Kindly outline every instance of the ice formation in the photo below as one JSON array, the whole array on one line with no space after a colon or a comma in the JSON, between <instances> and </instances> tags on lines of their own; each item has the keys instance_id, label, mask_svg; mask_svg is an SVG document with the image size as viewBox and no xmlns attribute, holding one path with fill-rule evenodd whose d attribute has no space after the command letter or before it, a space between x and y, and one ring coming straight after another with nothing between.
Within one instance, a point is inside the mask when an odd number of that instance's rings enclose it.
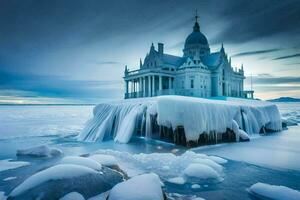
<instances>
[{"instance_id":1,"label":"ice formation","mask_svg":"<svg viewBox=\"0 0 300 200\"><path fill-rule=\"evenodd\" d=\"M99 154L95 154L88 157L89 158L96 161L97 162L105 166L114 166L118 165L118 163L115 157L110 155Z\"/></svg>"},{"instance_id":2,"label":"ice formation","mask_svg":"<svg viewBox=\"0 0 300 200\"><path fill-rule=\"evenodd\" d=\"M158 97L122 100L118 102L98 104L93 111L94 117L88 121L86 126L78 137L79 140L90 141L101 141L106 138L113 138L116 142L127 143L134 134L139 130L146 137L151 137L154 132L153 127L156 125L171 128L174 132L179 127L183 127L185 135L187 141L197 141L202 133L213 134L225 133L228 129L233 130L237 138L249 139L248 135L259 133L262 130L280 131L282 128L282 124L280 115L276 105L268 102L252 100L229 98L226 100L206 99L180 96L162 96Z\"/></svg>"},{"instance_id":3,"label":"ice formation","mask_svg":"<svg viewBox=\"0 0 300 200\"><path fill-rule=\"evenodd\" d=\"M217 180L221 179L218 172L216 171L211 167L207 165L196 163L191 163L184 171L184 175L188 176L186 177L201 179L217 179Z\"/></svg>"},{"instance_id":4,"label":"ice formation","mask_svg":"<svg viewBox=\"0 0 300 200\"><path fill-rule=\"evenodd\" d=\"M40 157L53 157L62 155L63 153L60 149L56 148L52 148L46 145L42 145L38 146L25 149L17 150L17 156L23 156Z\"/></svg>"},{"instance_id":5,"label":"ice formation","mask_svg":"<svg viewBox=\"0 0 300 200\"><path fill-rule=\"evenodd\" d=\"M124 182L122 182L113 187L109 194L109 196L108 200L159 200L163 200L164 198L160 182L161 182L159 177L155 174L151 173L149 174L145 174L136 176Z\"/></svg>"},{"instance_id":6,"label":"ice formation","mask_svg":"<svg viewBox=\"0 0 300 200\"><path fill-rule=\"evenodd\" d=\"M185 169L189 167L190 164L200 164L210 171L209 174L212 170L215 176L211 176L205 172L201 172L202 174L212 178L215 181L221 181L223 177L223 168L222 164L226 162L226 160L215 156L211 157L203 154L196 153L192 151L187 151L181 155L177 156L171 153L156 153L146 154L142 153L138 154L130 154L130 153L111 150L98 150L97 153L114 156L122 170L123 170L130 176L134 176L139 174L153 172L158 175L164 180L166 180L169 182L186 184L182 182L190 183L185 179L186 177L184 173L183 173ZM202 177L198 178L201 179Z\"/></svg>"},{"instance_id":7,"label":"ice formation","mask_svg":"<svg viewBox=\"0 0 300 200\"><path fill-rule=\"evenodd\" d=\"M257 198L262 199L281 200L288 200L286 199L293 200L299 200L300 198L300 192L296 190L283 186L269 185L271 184L261 183L257 183L253 185L248 189L249 193Z\"/></svg>"},{"instance_id":8,"label":"ice formation","mask_svg":"<svg viewBox=\"0 0 300 200\"><path fill-rule=\"evenodd\" d=\"M21 161L12 161L12 159L6 159L4 160L0 160L0 172L3 171L7 170L14 169L21 167L30 165L30 163L29 162Z\"/></svg>"},{"instance_id":9,"label":"ice formation","mask_svg":"<svg viewBox=\"0 0 300 200\"><path fill-rule=\"evenodd\" d=\"M65 196L59 199L60 200L85 200L85 199L80 193L76 192L72 192L65 195Z\"/></svg>"},{"instance_id":10,"label":"ice formation","mask_svg":"<svg viewBox=\"0 0 300 200\"><path fill-rule=\"evenodd\" d=\"M70 164L79 165L83 166L88 167L95 170L100 171L102 167L98 162L93 160L93 159L83 157L75 156L66 156L68 157L64 157L61 161L62 164Z\"/></svg>"},{"instance_id":11,"label":"ice formation","mask_svg":"<svg viewBox=\"0 0 300 200\"><path fill-rule=\"evenodd\" d=\"M78 165L68 164L59 164L39 172L33 175L27 179L13 190L10 194L9 196L11 197L18 196L18 195L27 191L45 182L52 180L57 180L65 178L71 178L76 177L87 174L97 174L98 172L90 168Z\"/></svg>"}]
</instances>

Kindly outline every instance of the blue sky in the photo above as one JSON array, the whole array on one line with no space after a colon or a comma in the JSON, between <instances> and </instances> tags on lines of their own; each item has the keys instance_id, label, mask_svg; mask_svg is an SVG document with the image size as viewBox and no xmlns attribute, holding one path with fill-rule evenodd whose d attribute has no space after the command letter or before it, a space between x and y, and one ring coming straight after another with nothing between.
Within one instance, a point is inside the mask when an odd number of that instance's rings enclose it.
<instances>
[{"instance_id":1,"label":"blue sky","mask_svg":"<svg viewBox=\"0 0 300 200\"><path fill-rule=\"evenodd\" d=\"M131 69L137 68L140 58L144 58L150 47L151 43L163 42L167 53L181 56L185 38L192 30L195 8L199 12L201 30L207 37L212 51L218 51L223 43L226 51L232 58L233 65L239 68L243 62L247 77L245 89L249 89L249 77L251 73L256 97L266 99L282 96L300 97L300 1L259 0L249 1L218 0L206 1L192 1L174 0L156 1L136 0L120 1L112 0L108 1L96 0L81 1L77 0L58 0L48 1L30 0L26 1L10 0L0 0L0 103L95 103L108 100L123 98L123 87L122 77L125 64Z\"/></svg>"}]
</instances>

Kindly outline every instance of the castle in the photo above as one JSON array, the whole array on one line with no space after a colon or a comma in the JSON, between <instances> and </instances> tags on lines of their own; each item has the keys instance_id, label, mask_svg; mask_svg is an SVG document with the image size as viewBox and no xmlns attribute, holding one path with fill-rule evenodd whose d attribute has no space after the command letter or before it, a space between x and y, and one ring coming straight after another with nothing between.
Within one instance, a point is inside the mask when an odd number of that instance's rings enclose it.
<instances>
[{"instance_id":1,"label":"castle","mask_svg":"<svg viewBox=\"0 0 300 200\"><path fill-rule=\"evenodd\" d=\"M208 98L208 97L223 96L253 98L253 91L244 91L244 78L245 80L243 65L238 70L233 68L231 64L231 57L229 60L225 50L223 44L218 52L211 53L207 38L203 33L201 33L197 14L192 33L188 35L185 41L182 57L166 54L164 51L164 44L158 43L157 51L152 43L149 53L145 57L144 62L140 61L139 69L130 71L125 65L124 79L125 83L125 99L130 98L149 97L163 95L178 95L199 97Z\"/></svg>"}]
</instances>

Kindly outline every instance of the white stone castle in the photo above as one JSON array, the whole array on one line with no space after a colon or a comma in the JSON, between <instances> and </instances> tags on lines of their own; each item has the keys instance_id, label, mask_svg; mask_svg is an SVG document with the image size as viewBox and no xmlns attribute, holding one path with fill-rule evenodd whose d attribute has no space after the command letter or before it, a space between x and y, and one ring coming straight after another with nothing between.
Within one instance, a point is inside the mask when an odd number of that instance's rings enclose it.
<instances>
[{"instance_id":1,"label":"white stone castle","mask_svg":"<svg viewBox=\"0 0 300 200\"><path fill-rule=\"evenodd\" d=\"M125 66L124 76L126 91L125 98L149 97L163 95L178 95L200 97L228 96L237 97L244 97L253 98L253 91L244 91L244 87L243 80L245 79L243 67L234 70L222 44L220 51L211 53L207 39L204 34L200 32L200 27L198 21L198 16L196 15L196 20L193 28L193 32L186 38L182 57L166 54L164 51L164 44L158 42L158 49L157 51L152 43L150 51L146 56L143 63L140 59L140 69L131 71Z\"/></svg>"}]
</instances>

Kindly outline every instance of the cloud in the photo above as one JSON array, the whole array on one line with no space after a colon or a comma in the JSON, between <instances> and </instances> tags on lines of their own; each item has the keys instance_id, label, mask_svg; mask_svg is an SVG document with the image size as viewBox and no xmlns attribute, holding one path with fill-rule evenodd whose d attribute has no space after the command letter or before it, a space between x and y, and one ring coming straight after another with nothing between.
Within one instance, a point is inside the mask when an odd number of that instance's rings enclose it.
<instances>
[{"instance_id":1,"label":"cloud","mask_svg":"<svg viewBox=\"0 0 300 200\"><path fill-rule=\"evenodd\" d=\"M273 48L273 49L260 50L254 51L243 52L236 54L235 54L231 57L235 57L250 56L263 54L267 54L268 53L280 51L282 49L277 48Z\"/></svg>"},{"instance_id":2,"label":"cloud","mask_svg":"<svg viewBox=\"0 0 300 200\"><path fill-rule=\"evenodd\" d=\"M275 60L280 60L293 58L298 57L300 57L300 53L296 53L298 54L293 54L279 57L272 59Z\"/></svg>"},{"instance_id":3,"label":"cloud","mask_svg":"<svg viewBox=\"0 0 300 200\"><path fill-rule=\"evenodd\" d=\"M257 85L259 84L270 85L275 84L273 85L284 84L299 84L300 86L300 77L294 76L296 77L291 76L287 76L279 77L273 76L269 74L260 74L262 75L254 76L252 78L252 83ZM247 75L245 83L249 85L251 81L251 77Z\"/></svg>"}]
</instances>

